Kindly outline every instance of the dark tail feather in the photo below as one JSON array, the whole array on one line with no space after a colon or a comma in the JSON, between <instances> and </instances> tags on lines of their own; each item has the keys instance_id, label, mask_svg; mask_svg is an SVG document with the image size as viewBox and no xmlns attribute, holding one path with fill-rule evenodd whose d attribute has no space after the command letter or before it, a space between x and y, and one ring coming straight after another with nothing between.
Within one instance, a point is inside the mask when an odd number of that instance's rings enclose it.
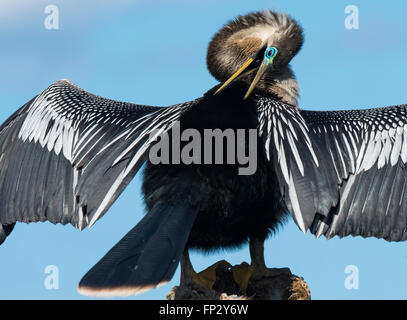
<instances>
[{"instance_id":1,"label":"dark tail feather","mask_svg":"<svg viewBox=\"0 0 407 320\"><path fill-rule=\"evenodd\" d=\"M4 242L7 237L11 232L13 229L15 225L15 223L11 223L13 224L5 225L0 224L0 245Z\"/></svg>"},{"instance_id":2,"label":"dark tail feather","mask_svg":"<svg viewBox=\"0 0 407 320\"><path fill-rule=\"evenodd\" d=\"M142 292L164 284L171 280L175 272L189 236L190 231L198 211L186 205L169 206L162 204L154 206L141 221L116 244L80 281L78 291L82 294L92 296L126 296Z\"/></svg>"}]
</instances>

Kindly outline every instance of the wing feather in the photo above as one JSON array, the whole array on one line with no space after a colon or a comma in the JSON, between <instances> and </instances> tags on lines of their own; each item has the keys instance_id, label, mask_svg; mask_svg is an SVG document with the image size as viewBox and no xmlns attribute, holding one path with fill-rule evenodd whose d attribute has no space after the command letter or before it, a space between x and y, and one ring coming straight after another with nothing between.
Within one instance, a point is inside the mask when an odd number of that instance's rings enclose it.
<instances>
[{"instance_id":1,"label":"wing feather","mask_svg":"<svg viewBox=\"0 0 407 320\"><path fill-rule=\"evenodd\" d=\"M152 140L150 136L151 132L170 130L174 120L179 119L181 113L194 105L195 101L168 107L155 107L138 105L106 99L86 92L66 80L61 80L53 84L13 114L0 128L0 216L0 225L11 225L18 221L24 222L47 221L65 224L70 223L80 229L92 224L104 214L134 176L145 160Z\"/></svg>"},{"instance_id":2,"label":"wing feather","mask_svg":"<svg viewBox=\"0 0 407 320\"><path fill-rule=\"evenodd\" d=\"M274 161L282 195L289 211L297 224L304 231L309 230L318 237L324 234L328 239L336 236L343 237L347 235L383 238L390 241L399 241L407 239L407 170L405 166L407 159L407 105L361 110L320 112L305 111L269 98L264 98L259 101L258 107L259 121L262 125L258 131L265 141L275 141L272 146L264 145L267 159L279 159ZM276 130L276 124L290 124ZM284 121L279 121L279 117L284 117Z\"/></svg>"}]
</instances>

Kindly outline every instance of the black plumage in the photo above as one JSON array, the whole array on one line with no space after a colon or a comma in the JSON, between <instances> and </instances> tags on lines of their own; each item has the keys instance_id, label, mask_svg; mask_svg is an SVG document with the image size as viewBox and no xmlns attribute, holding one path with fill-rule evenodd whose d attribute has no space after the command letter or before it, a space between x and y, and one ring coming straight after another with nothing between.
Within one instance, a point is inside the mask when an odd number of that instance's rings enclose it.
<instances>
[{"instance_id":1,"label":"black plumage","mask_svg":"<svg viewBox=\"0 0 407 320\"><path fill-rule=\"evenodd\" d=\"M302 111L297 105L298 85L289 63L301 48L303 40L302 29L294 19L284 14L266 11L239 17L222 28L212 41L208 50L208 67L212 74L224 84L216 86L194 101L161 108L114 101L93 95L64 80L56 82L13 114L0 128L0 244L10 234L16 222L49 221L53 223L71 224L80 230L95 223L106 212L144 163L143 191L147 214L144 218L84 276L79 287L80 292L91 295L129 295L158 286L170 280L182 259L182 282L195 276L188 259L188 249L210 250L237 247L249 242L252 261L252 273L276 272L265 267L262 242L291 215L303 232L309 230L318 237L324 235L328 238L351 235L372 236L392 241L406 240L407 234L407 183L405 167L407 160L407 105L379 109L325 112ZM235 158L234 164L202 164L206 154L201 153L200 163L186 164L152 164L147 156L161 134L168 133L172 145L171 134L179 122L181 132L192 127L202 134L208 129L256 130L256 171L249 175L238 175L239 165ZM245 151L249 147L250 139L246 134Z\"/></svg>"},{"instance_id":2,"label":"black plumage","mask_svg":"<svg viewBox=\"0 0 407 320\"><path fill-rule=\"evenodd\" d=\"M154 204L165 200L170 201L173 197L182 199L185 190L174 187L179 180L197 184L198 192L188 195L188 201L199 203L199 212L189 238L188 247L206 250L224 247L236 247L246 242L251 238L266 239L270 229L275 229L286 213L280 195L276 190L278 186L274 169L264 157L264 150L257 148L257 171L252 175L238 175L238 169L239 165L236 159L235 165L198 164L194 165L152 165L148 162L144 172L143 194L147 207L151 208ZM206 129L257 129L257 113L255 99L243 100L236 92L243 92L247 88L240 83L236 83L221 95L213 95L215 88L206 93L201 101L193 108L183 113L180 118L181 130L188 128L194 128L202 131ZM262 145L259 137L257 145Z\"/></svg>"}]
</instances>

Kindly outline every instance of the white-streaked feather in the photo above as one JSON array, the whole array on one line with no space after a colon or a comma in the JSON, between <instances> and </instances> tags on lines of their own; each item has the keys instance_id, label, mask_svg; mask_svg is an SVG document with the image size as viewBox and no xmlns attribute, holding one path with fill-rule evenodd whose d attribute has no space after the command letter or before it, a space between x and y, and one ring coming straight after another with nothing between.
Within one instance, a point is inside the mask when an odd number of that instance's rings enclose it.
<instances>
[{"instance_id":1,"label":"white-streaked feather","mask_svg":"<svg viewBox=\"0 0 407 320\"><path fill-rule=\"evenodd\" d=\"M289 192L289 196L291 200L294 216L296 220L298 225L304 234L306 234L306 229L302 214L297 195L294 182L292 177L290 174L289 181L289 188L288 186Z\"/></svg>"}]
</instances>

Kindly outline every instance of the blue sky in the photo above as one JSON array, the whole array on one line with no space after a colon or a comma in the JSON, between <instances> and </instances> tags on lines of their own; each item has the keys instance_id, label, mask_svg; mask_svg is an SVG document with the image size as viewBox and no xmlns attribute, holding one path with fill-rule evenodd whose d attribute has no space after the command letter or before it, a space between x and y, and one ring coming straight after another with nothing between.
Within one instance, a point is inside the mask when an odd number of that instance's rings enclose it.
<instances>
[{"instance_id":1,"label":"blue sky","mask_svg":"<svg viewBox=\"0 0 407 320\"><path fill-rule=\"evenodd\" d=\"M226 22L237 15L268 8L277 8L294 16L304 27L306 44L292 63L301 87L300 106L305 109L322 110L365 108L407 103L405 76L407 72L407 21L405 17L407 2L399 0L387 1L259 0L253 1L233 0L93 0L89 1L67 0L0 0L0 122L4 120L23 104L58 79L67 78L86 90L109 98L144 104L165 106L199 97L218 82L207 72L205 57L208 43L215 32ZM49 223L18 224L9 238L0 248L0 299L87 299L76 292L77 285L82 276L129 230L141 219L143 210L140 191L141 179L140 173L102 219L91 228L80 232L70 226L53 225ZM406 243L389 243L383 240L355 238L316 239L310 234L305 235L290 221L278 234L266 242L266 260L269 266L287 267L308 281L313 299L405 299L407 259ZM232 252L221 252L205 256L193 253L191 258L196 269L201 270L223 258L234 264L249 260L248 247ZM59 7L59 30L47 30L44 26L44 9L50 3ZM344 12L346 5L356 5L359 9L360 21L359 30L347 30L344 25L346 16ZM165 286L131 298L140 299L162 299L179 280L179 269L172 281ZM59 268L59 290L49 290L43 285L47 275L43 272L49 264ZM347 275L344 271L347 265L355 265L359 271L359 289L347 290L344 284Z\"/></svg>"}]
</instances>

